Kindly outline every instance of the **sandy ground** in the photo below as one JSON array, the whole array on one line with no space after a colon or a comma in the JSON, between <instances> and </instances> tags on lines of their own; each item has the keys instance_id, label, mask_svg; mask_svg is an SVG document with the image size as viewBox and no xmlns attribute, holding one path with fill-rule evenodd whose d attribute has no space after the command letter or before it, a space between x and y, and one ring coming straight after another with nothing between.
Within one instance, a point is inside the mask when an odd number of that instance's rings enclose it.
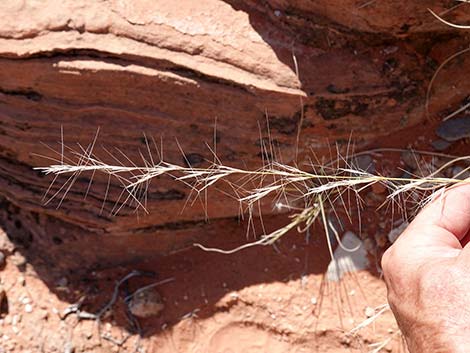
<instances>
[{"instance_id":1,"label":"sandy ground","mask_svg":"<svg viewBox=\"0 0 470 353\"><path fill-rule=\"evenodd\" d=\"M301 238L290 237L282 242L278 248L254 248L232 255L209 254L196 249L164 258L117 268L88 272L86 276L70 274L54 274L54 268L49 269L52 278L62 277L54 283L38 277L36 269L27 263L21 252L10 243L5 233L1 233L2 252L7 255L6 264L0 273L1 285L5 295L0 322L0 352L191 352L225 353L248 352L252 353L311 352L371 352L374 344L384 342L383 352L405 352L391 312L385 312L374 323L352 335L350 330L361 323L386 301L384 284L374 271L363 271L346 275L340 282L328 281L323 273L329 262L322 240L306 242ZM125 289L133 290L166 278L171 280L154 288L160 295L164 309L155 317L138 319L141 335L126 315ZM117 281L133 270L152 271L158 273L158 278L137 276L130 279L117 293L116 302L99 323L95 320L79 320L75 312L64 317L65 310L81 299L83 312L96 313L111 299Z\"/></svg>"}]
</instances>

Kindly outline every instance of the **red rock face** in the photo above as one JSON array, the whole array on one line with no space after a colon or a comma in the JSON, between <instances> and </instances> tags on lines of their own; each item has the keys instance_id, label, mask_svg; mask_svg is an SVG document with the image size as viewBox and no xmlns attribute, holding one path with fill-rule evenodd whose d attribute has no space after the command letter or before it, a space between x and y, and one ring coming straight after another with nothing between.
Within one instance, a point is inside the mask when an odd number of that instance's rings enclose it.
<instances>
[{"instance_id":1,"label":"red rock face","mask_svg":"<svg viewBox=\"0 0 470 353\"><path fill-rule=\"evenodd\" d=\"M60 196L45 206L42 197L53 177L43 177L31 168L51 164L44 156L59 158L47 145L58 151L62 125L65 144L88 146L99 127L100 133L95 152L108 161L113 160L100 146L104 146L124 163L128 163L118 149L136 163L141 163L140 151L147 151L143 133L163 141L165 161L185 164L183 154L195 164L214 157L204 143L212 144L215 125L217 134L217 155L225 164L255 169L262 164L260 146L267 135L268 119L272 139L287 164L295 161L297 133L302 109L304 113L299 146L299 163L310 147L322 154L335 142L344 143L352 132L358 146L363 147L425 121L423 110L428 83L439 63L468 44L467 34L442 25L427 10L427 6L440 13L452 6L448 1L409 2L309 1L179 1L177 5L167 1L49 1L39 3L26 1L0 3L0 194L3 201L3 222L19 243L48 250L48 261L62 256L64 266L75 267L77 255L92 264L106 259L110 264L184 248L196 240L209 240L225 222L231 222L238 215L238 204L221 193L210 192L208 206L183 207L190 190L165 178L155 181L150 188L147 207L150 215L137 215L125 206L117 217L109 215L120 196L120 183L112 183L104 203L108 178L96 176L88 196L83 199L91 175L82 175L59 206ZM453 62L441 73L433 91L432 111L439 112L461 102L470 84L463 73L470 63L467 57L462 57L459 63ZM449 12L446 18L463 22L469 19L467 7L462 6ZM50 190L50 195L58 191L65 176ZM399 141L404 147L409 141Z\"/></svg>"}]
</instances>

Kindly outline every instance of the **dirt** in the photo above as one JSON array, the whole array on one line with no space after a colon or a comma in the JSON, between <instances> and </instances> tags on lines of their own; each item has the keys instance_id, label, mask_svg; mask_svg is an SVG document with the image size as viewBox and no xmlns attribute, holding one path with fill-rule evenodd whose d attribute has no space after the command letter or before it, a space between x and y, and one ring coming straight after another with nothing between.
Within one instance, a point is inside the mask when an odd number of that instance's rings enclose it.
<instances>
[{"instance_id":1,"label":"dirt","mask_svg":"<svg viewBox=\"0 0 470 353\"><path fill-rule=\"evenodd\" d=\"M87 146L101 127L95 150L97 157L115 165L122 156L120 150L135 164L143 163L141 153L148 159L145 136L163 141L165 161L177 164L204 165L204 160L211 160L215 127L218 157L224 163L237 168L258 169L270 154L259 151L262 141L271 140L285 163L295 163L297 151L329 156L328 150L335 141L348 141L351 132L361 150L390 135L408 135L394 147L402 147L416 138L405 129L413 131L427 120L422 108L430 81L439 66L451 55L468 48L470 33L449 28L435 19L428 8L457 23L468 23L470 7L464 4L450 10L455 4L446 0L415 3L344 0L291 1L211 0L180 0L177 6L164 0L126 1L64 0L18 1L0 3L0 212L5 198L13 206L34 215L13 215L11 222L21 221L25 232L23 242L30 242L30 237L49 251L51 262L72 269L77 255L89 263L120 263L183 248L195 241L204 242L221 227L205 225L206 209L188 206L181 215L182 204L189 195L188 189L168 178L162 178L153 184L146 205L149 215L135 216L134 207L120 210L120 217L110 217L122 194L121 183L114 179L108 191L107 175L95 175L86 200L84 196L92 178L92 173L82 173L59 207L61 188L69 176L60 177L50 191L58 197L46 204L42 198L54 177L31 172L31 167L46 167L60 150L61 129L68 147ZM446 64L436 77L431 92L430 110L433 116L448 114L460 106L470 88L466 73L470 65L469 55L462 55ZM213 193L208 211L211 221L234 218L238 215L238 204L222 193ZM159 160L157 151L152 147L153 159ZM298 125L302 119L302 131L297 137Z\"/></svg>"},{"instance_id":2,"label":"dirt","mask_svg":"<svg viewBox=\"0 0 470 353\"><path fill-rule=\"evenodd\" d=\"M291 237L280 244L277 251L273 248L255 248L231 255L207 253L196 249L164 258L100 271L91 271L84 277L71 274L54 274L54 267L48 268L52 275L65 276L53 284L45 282L2 232L2 251L7 254L6 266L0 273L2 286L6 291L7 305L4 303L0 325L0 346L3 352L135 352L137 347L139 352L209 352L213 353L246 352L368 352L371 344L391 339L386 351L401 352L402 345L394 320L389 312L384 314L371 325L355 335L349 334L350 330L367 319L372 309L385 303L385 289L382 281L368 270L347 275L341 282L328 282L323 274L328 261L325 245L321 238L313 239L307 245L304 238ZM97 313L113 295L114 283L133 270L155 272L157 278L135 277L129 280L128 285L131 291L160 280L172 280L155 288L161 296L165 308L157 317L139 319L142 337L131 330L132 325L126 318L123 298L125 290L121 290L115 305L102 319L100 326L96 320L80 320L74 312L63 318L65 309L82 298L82 312ZM120 341L129 335L126 343L119 345Z\"/></svg>"}]
</instances>

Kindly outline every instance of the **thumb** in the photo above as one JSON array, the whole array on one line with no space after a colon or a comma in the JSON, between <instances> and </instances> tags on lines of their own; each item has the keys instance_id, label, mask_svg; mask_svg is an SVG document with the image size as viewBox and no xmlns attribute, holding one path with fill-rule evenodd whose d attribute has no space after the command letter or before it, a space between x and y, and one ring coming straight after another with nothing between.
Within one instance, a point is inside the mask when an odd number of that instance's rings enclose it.
<instances>
[{"instance_id":1,"label":"thumb","mask_svg":"<svg viewBox=\"0 0 470 353\"><path fill-rule=\"evenodd\" d=\"M413 243L419 244L423 247L448 246L457 249L462 249L462 243L469 233L470 229L470 184L462 184L450 188L438 196L425 207L416 217L407 229L403 235L403 240L412 240L408 238L413 237Z\"/></svg>"}]
</instances>

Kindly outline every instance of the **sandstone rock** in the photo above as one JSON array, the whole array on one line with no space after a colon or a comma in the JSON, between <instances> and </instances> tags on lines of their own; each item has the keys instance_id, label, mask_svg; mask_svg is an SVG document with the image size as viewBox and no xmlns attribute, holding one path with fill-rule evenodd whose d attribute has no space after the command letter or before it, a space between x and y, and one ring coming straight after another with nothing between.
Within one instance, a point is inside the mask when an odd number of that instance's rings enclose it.
<instances>
[{"instance_id":1,"label":"sandstone rock","mask_svg":"<svg viewBox=\"0 0 470 353\"><path fill-rule=\"evenodd\" d=\"M108 187L108 177L96 175L85 200L91 174L79 176L63 201L60 188L67 180L66 176L57 179L48 196L58 192L58 197L45 205L42 197L53 179L31 170L54 162L41 155L61 161L61 126L64 132L64 142L76 148L89 145L100 126L100 132L95 151L101 158L117 163L128 163L119 151L123 151L134 163L143 163L141 153L146 155L147 147L143 134L163 140L165 160L184 165L183 154L200 164L214 157L204 144L213 142L215 126L217 131L217 154L223 162L236 167L257 168L261 165L260 140L267 138L268 120L272 142L281 153L285 164L295 161L298 125L303 114L299 150L299 165L312 147L319 155L329 153L331 141L345 144L353 130L358 149L401 130L406 115L406 129L424 121L422 106L427 87L438 62L468 43L468 32L462 33L442 25L429 14L427 6L439 13L448 3L444 1L408 2L306 1L269 0L264 2L227 0L179 1L177 6L172 2L159 0L145 1L116 0L101 2L90 0L1 1L0 8L0 219L15 243L44 262L70 268L83 268L82 263L108 265L180 250L197 241L207 241L238 215L238 204L222 194L210 192L206 210L197 204L182 211L190 190L163 177L150 185L147 201L148 214L134 212L135 205L121 208L118 217L111 214L116 204L121 207L121 185L115 181ZM463 57L458 64L451 62L441 73L433 91L431 108L435 111L446 109L457 97L449 87L458 86L462 92L468 92L470 84L466 77L470 61ZM460 7L446 17L464 22L469 18ZM114 160L101 146L105 146L121 162Z\"/></svg>"},{"instance_id":2,"label":"sandstone rock","mask_svg":"<svg viewBox=\"0 0 470 353\"><path fill-rule=\"evenodd\" d=\"M351 0L316 1L300 0L267 0L269 6L279 12L279 17L291 22L305 24L312 20L319 24L314 28L318 31L322 26L332 22L344 28L353 28L359 31L369 33L384 33L388 35L405 36L414 33L420 33L434 31L449 31L450 29L441 23L435 21L426 9L432 9L439 14L447 9L445 2L428 0L420 2L410 2L398 1L386 3L372 0L357 1ZM468 18L468 12L462 11L457 11L446 15L449 20L458 22ZM396 46L390 45L383 51L397 51ZM247 1L253 4L260 3L254 0Z\"/></svg>"}]
</instances>

